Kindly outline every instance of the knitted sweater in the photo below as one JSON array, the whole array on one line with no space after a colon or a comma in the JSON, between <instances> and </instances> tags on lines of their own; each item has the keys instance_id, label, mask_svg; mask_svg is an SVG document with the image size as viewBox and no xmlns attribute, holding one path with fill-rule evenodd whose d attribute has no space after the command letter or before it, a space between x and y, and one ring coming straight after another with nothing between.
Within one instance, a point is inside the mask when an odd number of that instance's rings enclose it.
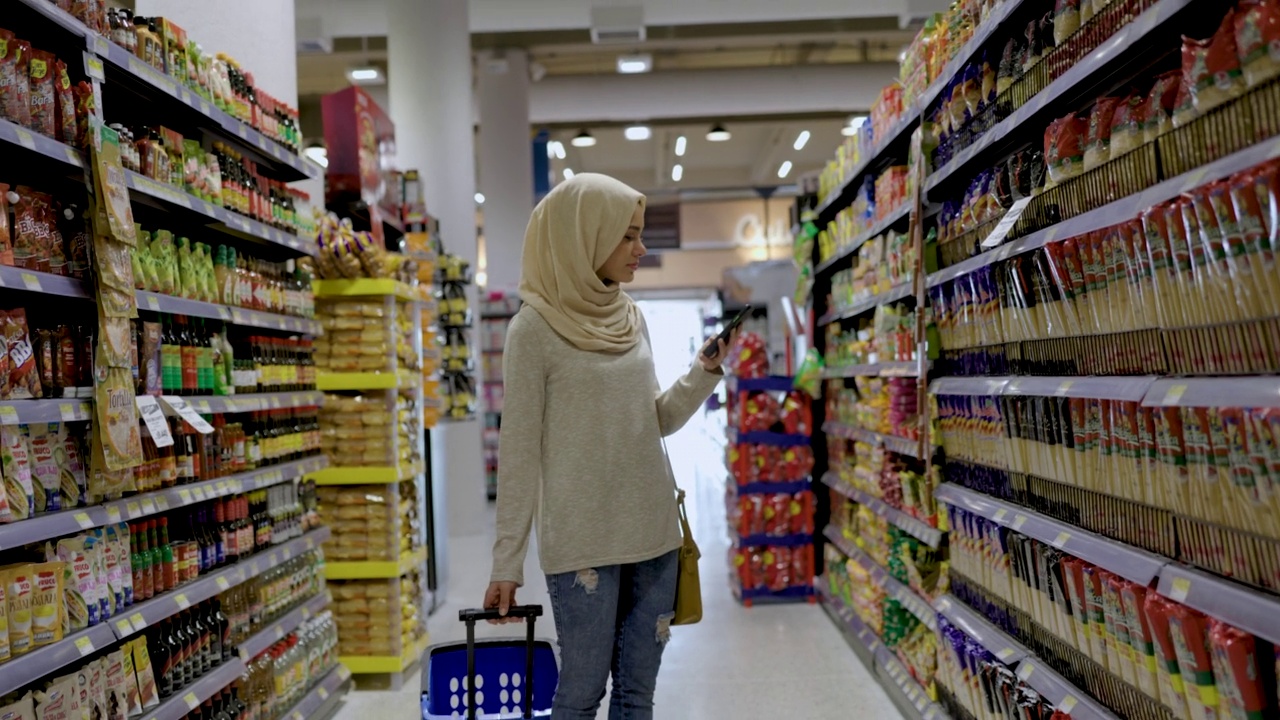
<instances>
[{"instance_id":1,"label":"knitted sweater","mask_svg":"<svg viewBox=\"0 0 1280 720\"><path fill-rule=\"evenodd\" d=\"M651 560L679 547L681 542L672 477L661 439L683 427L714 389L722 376L697 365L665 392L659 387L647 328L634 348L622 354L579 350L559 336L536 311L526 305L509 325L504 353L504 407L500 439L496 537L491 580L524 583L523 568L531 525L537 524L541 570L550 574Z\"/></svg>"}]
</instances>

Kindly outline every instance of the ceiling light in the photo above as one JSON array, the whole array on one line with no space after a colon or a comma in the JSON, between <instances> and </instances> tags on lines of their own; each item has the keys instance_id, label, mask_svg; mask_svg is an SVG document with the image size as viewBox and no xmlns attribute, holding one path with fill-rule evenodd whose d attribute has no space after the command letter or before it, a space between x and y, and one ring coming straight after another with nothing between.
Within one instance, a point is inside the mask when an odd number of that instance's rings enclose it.
<instances>
[{"instance_id":1,"label":"ceiling light","mask_svg":"<svg viewBox=\"0 0 1280 720\"><path fill-rule=\"evenodd\" d=\"M651 128L645 125L635 125L625 128L624 133L625 138L630 141L642 141L650 139L651 135Z\"/></svg>"},{"instance_id":2,"label":"ceiling light","mask_svg":"<svg viewBox=\"0 0 1280 720\"><path fill-rule=\"evenodd\" d=\"M304 154L314 162L322 167L328 168L327 149L322 146L313 146L305 149Z\"/></svg>"},{"instance_id":3,"label":"ceiling light","mask_svg":"<svg viewBox=\"0 0 1280 720\"><path fill-rule=\"evenodd\" d=\"M671 172L672 181L677 182L681 182L683 175L683 166L680 164L675 164L672 168L672 174Z\"/></svg>"},{"instance_id":4,"label":"ceiling light","mask_svg":"<svg viewBox=\"0 0 1280 720\"><path fill-rule=\"evenodd\" d=\"M676 140L674 150L676 157L683 157L685 154L687 146L687 138L681 134Z\"/></svg>"},{"instance_id":5,"label":"ceiling light","mask_svg":"<svg viewBox=\"0 0 1280 720\"><path fill-rule=\"evenodd\" d=\"M708 141L719 142L728 141L731 137L731 133L725 129L722 125L717 124L708 132L706 137Z\"/></svg>"},{"instance_id":6,"label":"ceiling light","mask_svg":"<svg viewBox=\"0 0 1280 720\"><path fill-rule=\"evenodd\" d=\"M847 124L842 130L842 134L845 136L854 136L858 131L868 120L867 116L854 116L850 118L848 125Z\"/></svg>"},{"instance_id":7,"label":"ceiling light","mask_svg":"<svg viewBox=\"0 0 1280 720\"><path fill-rule=\"evenodd\" d=\"M783 162L779 168L778 173L778 178L785 178L789 175L791 171L793 166L791 161L788 160Z\"/></svg>"},{"instance_id":8,"label":"ceiling light","mask_svg":"<svg viewBox=\"0 0 1280 720\"><path fill-rule=\"evenodd\" d=\"M565 159L566 155L564 146L562 142L557 140L551 140L546 145L548 159L554 157L560 159Z\"/></svg>"},{"instance_id":9,"label":"ceiling light","mask_svg":"<svg viewBox=\"0 0 1280 720\"><path fill-rule=\"evenodd\" d=\"M565 180L571 180L575 175L574 171L570 168L565 167L563 171L563 176Z\"/></svg>"},{"instance_id":10,"label":"ceiling light","mask_svg":"<svg viewBox=\"0 0 1280 720\"><path fill-rule=\"evenodd\" d=\"M648 54L638 54L621 56L617 57L617 72L621 74L633 74L646 73L652 71L652 55Z\"/></svg>"},{"instance_id":11,"label":"ceiling light","mask_svg":"<svg viewBox=\"0 0 1280 720\"><path fill-rule=\"evenodd\" d=\"M367 66L365 67L352 68L347 71L347 76L350 82L359 85L373 85L385 83L385 77L380 69L374 66Z\"/></svg>"},{"instance_id":12,"label":"ceiling light","mask_svg":"<svg viewBox=\"0 0 1280 720\"><path fill-rule=\"evenodd\" d=\"M571 140L571 144L575 147L583 148L587 147L591 147L595 145L597 141L588 131L583 130Z\"/></svg>"},{"instance_id":13,"label":"ceiling light","mask_svg":"<svg viewBox=\"0 0 1280 720\"><path fill-rule=\"evenodd\" d=\"M475 203L479 205L483 205L485 201L485 197L483 193L478 192L474 194Z\"/></svg>"},{"instance_id":14,"label":"ceiling light","mask_svg":"<svg viewBox=\"0 0 1280 720\"><path fill-rule=\"evenodd\" d=\"M806 145L812 135L807 129L800 132L793 145L794 149L798 151L802 150Z\"/></svg>"}]
</instances>

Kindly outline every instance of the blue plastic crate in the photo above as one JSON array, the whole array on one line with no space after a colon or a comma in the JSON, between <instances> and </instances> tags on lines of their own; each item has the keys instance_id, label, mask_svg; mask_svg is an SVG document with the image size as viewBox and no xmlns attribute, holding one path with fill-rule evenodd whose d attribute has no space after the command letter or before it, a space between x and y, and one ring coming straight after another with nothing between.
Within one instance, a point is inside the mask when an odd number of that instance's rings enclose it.
<instances>
[{"instance_id":1,"label":"blue plastic crate","mask_svg":"<svg viewBox=\"0 0 1280 720\"><path fill-rule=\"evenodd\" d=\"M529 683L526 677L526 641L522 639L476 641L475 650L477 718L487 720L514 720L522 717L524 693L529 692ZM454 718L467 718L467 644L460 642L429 648L423 671L422 717L426 720L444 720ZM558 661L552 644L544 639L534 642L534 667L532 705L534 717L549 717L558 680Z\"/></svg>"}]
</instances>

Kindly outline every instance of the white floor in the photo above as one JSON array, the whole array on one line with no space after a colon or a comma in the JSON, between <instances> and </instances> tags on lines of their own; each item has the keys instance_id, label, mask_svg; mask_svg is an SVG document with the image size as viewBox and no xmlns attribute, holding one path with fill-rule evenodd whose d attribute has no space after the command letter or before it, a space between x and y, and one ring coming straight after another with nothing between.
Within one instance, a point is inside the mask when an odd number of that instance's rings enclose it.
<instances>
[{"instance_id":1,"label":"white floor","mask_svg":"<svg viewBox=\"0 0 1280 720\"><path fill-rule=\"evenodd\" d=\"M781 605L744 608L734 600L728 587L727 542L723 496L725 478L722 435L712 420L698 417L668 444L679 482L689 492L691 521L703 554L701 569L704 597L704 621L698 625L676 628L665 652L654 713L658 720L700 720L857 717L890 720L902 716L848 646L820 607L811 605ZM432 643L458 641L465 637L463 625L457 621L458 609L479 606L487 583L492 535L452 540L450 549L451 571L445 604L429 619ZM403 720L419 717L420 680L415 670L401 691L358 691L350 694L339 711L336 720ZM536 550L531 549L525 573L529 584L518 596L520 603L541 603L550 611L545 586L536 564ZM481 637L511 636L511 628L482 626ZM539 637L554 637L554 628L549 617L537 626Z\"/></svg>"}]
</instances>

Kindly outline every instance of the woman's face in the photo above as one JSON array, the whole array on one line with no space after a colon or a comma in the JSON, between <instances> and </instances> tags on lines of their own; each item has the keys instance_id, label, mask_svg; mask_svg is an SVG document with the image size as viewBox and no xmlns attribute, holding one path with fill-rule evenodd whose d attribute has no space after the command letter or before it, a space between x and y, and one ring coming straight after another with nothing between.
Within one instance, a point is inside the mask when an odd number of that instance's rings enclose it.
<instances>
[{"instance_id":1,"label":"woman's face","mask_svg":"<svg viewBox=\"0 0 1280 720\"><path fill-rule=\"evenodd\" d=\"M602 266L597 271L598 278L607 282L621 284L633 281L641 259L647 252L641 237L644 224L643 207L637 205L627 230L622 240Z\"/></svg>"}]
</instances>

